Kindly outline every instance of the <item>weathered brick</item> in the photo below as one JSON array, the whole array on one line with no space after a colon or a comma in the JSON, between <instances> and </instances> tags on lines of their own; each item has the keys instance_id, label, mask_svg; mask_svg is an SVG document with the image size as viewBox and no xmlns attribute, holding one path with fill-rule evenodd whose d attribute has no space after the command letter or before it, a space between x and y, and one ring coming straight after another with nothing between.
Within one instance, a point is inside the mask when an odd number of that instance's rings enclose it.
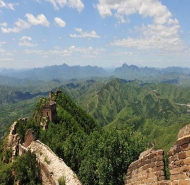
<instances>
[{"instance_id":1,"label":"weathered brick","mask_svg":"<svg viewBox=\"0 0 190 185\"><path fill-rule=\"evenodd\" d=\"M170 170L170 174L173 175L181 173L180 172L179 168L173 168L175 169Z\"/></svg>"},{"instance_id":2,"label":"weathered brick","mask_svg":"<svg viewBox=\"0 0 190 185\"><path fill-rule=\"evenodd\" d=\"M154 164L159 167L160 166L164 166L164 162L162 161L158 161Z\"/></svg>"},{"instance_id":3,"label":"weathered brick","mask_svg":"<svg viewBox=\"0 0 190 185\"><path fill-rule=\"evenodd\" d=\"M160 176L157 178L158 180L159 181L165 180L165 176Z\"/></svg>"},{"instance_id":4,"label":"weathered brick","mask_svg":"<svg viewBox=\"0 0 190 185\"><path fill-rule=\"evenodd\" d=\"M174 174L176 175L171 175L170 178L170 180L177 180L182 179L186 179L186 175L184 174Z\"/></svg>"},{"instance_id":5,"label":"weathered brick","mask_svg":"<svg viewBox=\"0 0 190 185\"><path fill-rule=\"evenodd\" d=\"M155 174L157 177L162 176L164 176L164 171L157 171Z\"/></svg>"},{"instance_id":6,"label":"weathered brick","mask_svg":"<svg viewBox=\"0 0 190 185\"><path fill-rule=\"evenodd\" d=\"M176 145L178 146L182 146L183 144L190 143L190 137L186 137L181 139L180 139L176 141Z\"/></svg>"},{"instance_id":7,"label":"weathered brick","mask_svg":"<svg viewBox=\"0 0 190 185\"><path fill-rule=\"evenodd\" d=\"M187 151L186 152L186 157L190 157L190 150L189 150Z\"/></svg>"},{"instance_id":8,"label":"weathered brick","mask_svg":"<svg viewBox=\"0 0 190 185\"><path fill-rule=\"evenodd\" d=\"M184 152L180 152L178 155L178 158L181 159L185 159L186 157L186 152L182 151Z\"/></svg>"},{"instance_id":9,"label":"weathered brick","mask_svg":"<svg viewBox=\"0 0 190 185\"><path fill-rule=\"evenodd\" d=\"M178 157L178 155L174 155L169 158L169 163L171 163L173 161L179 160Z\"/></svg>"},{"instance_id":10,"label":"weathered brick","mask_svg":"<svg viewBox=\"0 0 190 185\"><path fill-rule=\"evenodd\" d=\"M179 185L190 185L190 180L179 180Z\"/></svg>"},{"instance_id":11,"label":"weathered brick","mask_svg":"<svg viewBox=\"0 0 190 185\"><path fill-rule=\"evenodd\" d=\"M171 182L171 185L178 185L179 180L178 182L178 180L175 180Z\"/></svg>"},{"instance_id":12,"label":"weathered brick","mask_svg":"<svg viewBox=\"0 0 190 185\"><path fill-rule=\"evenodd\" d=\"M170 150L167 155L169 156L167 157L170 157L174 155L174 151L175 150L171 149Z\"/></svg>"},{"instance_id":13,"label":"weathered brick","mask_svg":"<svg viewBox=\"0 0 190 185\"><path fill-rule=\"evenodd\" d=\"M155 163L154 162L150 164L150 168L151 168L155 167Z\"/></svg>"},{"instance_id":14,"label":"weathered brick","mask_svg":"<svg viewBox=\"0 0 190 185\"><path fill-rule=\"evenodd\" d=\"M166 180L165 180L158 182L158 184L156 185L171 185L171 182Z\"/></svg>"},{"instance_id":15,"label":"weathered brick","mask_svg":"<svg viewBox=\"0 0 190 185\"><path fill-rule=\"evenodd\" d=\"M188 150L188 145L190 144L186 143L184 145L183 143L180 147L181 150L183 151Z\"/></svg>"},{"instance_id":16,"label":"weathered brick","mask_svg":"<svg viewBox=\"0 0 190 185\"><path fill-rule=\"evenodd\" d=\"M157 169L160 170L164 170L164 165L162 166L158 166Z\"/></svg>"},{"instance_id":17,"label":"weathered brick","mask_svg":"<svg viewBox=\"0 0 190 185\"><path fill-rule=\"evenodd\" d=\"M180 167L184 165L184 163L183 159L181 159L179 160L174 162L174 164L176 167Z\"/></svg>"},{"instance_id":18,"label":"weathered brick","mask_svg":"<svg viewBox=\"0 0 190 185\"><path fill-rule=\"evenodd\" d=\"M185 166L186 165L190 165L190 158L187 158L183 160Z\"/></svg>"}]
</instances>

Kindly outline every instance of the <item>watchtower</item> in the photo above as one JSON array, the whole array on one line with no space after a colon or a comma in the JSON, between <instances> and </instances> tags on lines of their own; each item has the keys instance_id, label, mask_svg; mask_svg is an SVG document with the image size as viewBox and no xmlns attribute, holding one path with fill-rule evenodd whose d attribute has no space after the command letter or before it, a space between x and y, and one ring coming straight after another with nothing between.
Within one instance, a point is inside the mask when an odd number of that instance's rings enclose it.
<instances>
[{"instance_id":1,"label":"watchtower","mask_svg":"<svg viewBox=\"0 0 190 185\"><path fill-rule=\"evenodd\" d=\"M55 122L57 118L56 103L55 101L50 101L46 102L46 103L43 108L43 117L48 117L49 119L49 121L54 122Z\"/></svg>"}]
</instances>

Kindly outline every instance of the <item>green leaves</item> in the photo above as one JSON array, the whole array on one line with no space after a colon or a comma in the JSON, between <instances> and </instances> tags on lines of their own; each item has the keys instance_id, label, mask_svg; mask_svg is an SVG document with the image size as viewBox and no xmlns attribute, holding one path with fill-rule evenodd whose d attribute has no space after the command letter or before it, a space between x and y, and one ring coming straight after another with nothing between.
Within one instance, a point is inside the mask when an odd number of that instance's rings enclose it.
<instances>
[{"instance_id":1,"label":"green leaves","mask_svg":"<svg viewBox=\"0 0 190 185\"><path fill-rule=\"evenodd\" d=\"M33 185L38 184L36 183L40 182L40 176L39 165L36 160L36 156L32 153L30 151L26 154L23 154L22 156L17 159L13 165L13 169L15 170L15 181L19 180L20 184Z\"/></svg>"},{"instance_id":2,"label":"green leaves","mask_svg":"<svg viewBox=\"0 0 190 185\"><path fill-rule=\"evenodd\" d=\"M79 176L83 184L97 184L101 185L108 184L112 185L117 184L123 184L124 177L127 170L128 165L134 160L138 158L139 153L144 149L143 141L138 141L132 136L130 132L123 131L119 133L115 130L107 131L103 131L97 132L93 132L89 137L86 146L84 147L83 154L84 158L81 163L79 171Z\"/></svg>"},{"instance_id":3,"label":"green leaves","mask_svg":"<svg viewBox=\"0 0 190 185\"><path fill-rule=\"evenodd\" d=\"M97 125L91 116L90 116L73 102L69 97L64 94L60 94L57 100L58 114L58 120L56 124L50 123L48 129L45 131L41 131L40 138L45 144L49 145L52 150L60 157L65 161L68 166L72 168L77 174L82 183L88 185L92 184L95 185L100 185L109 184L107 185L123 184L124 177L126 173L128 165L134 160L138 158L139 153L144 149L143 140L140 141L133 137L133 133L130 129L118 132L116 129L107 131ZM136 123L141 120L136 119Z\"/></svg>"},{"instance_id":4,"label":"green leaves","mask_svg":"<svg viewBox=\"0 0 190 185\"><path fill-rule=\"evenodd\" d=\"M14 163L6 164L0 164L1 165L0 172L0 184L5 185L12 185L16 183L17 182L19 182L19 184L32 185L41 184L40 174L40 170L38 162L36 160L36 156L32 153L29 151L28 153L24 154L20 157L16 158L15 162Z\"/></svg>"}]
</instances>

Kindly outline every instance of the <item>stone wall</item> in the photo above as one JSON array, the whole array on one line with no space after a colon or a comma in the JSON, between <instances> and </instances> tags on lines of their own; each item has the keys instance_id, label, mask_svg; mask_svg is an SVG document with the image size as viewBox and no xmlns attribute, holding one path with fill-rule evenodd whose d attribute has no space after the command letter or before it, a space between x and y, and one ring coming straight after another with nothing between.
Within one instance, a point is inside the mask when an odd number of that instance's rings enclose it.
<instances>
[{"instance_id":1,"label":"stone wall","mask_svg":"<svg viewBox=\"0 0 190 185\"><path fill-rule=\"evenodd\" d=\"M26 132L24 139L23 147L24 145L24 147L28 147L30 145L32 141L36 140L35 134L33 129L28 129Z\"/></svg>"},{"instance_id":2,"label":"stone wall","mask_svg":"<svg viewBox=\"0 0 190 185\"><path fill-rule=\"evenodd\" d=\"M27 147L27 148L31 150L33 152L35 152L37 159L42 167L43 167L41 173L42 171L42 184L46 185L47 184L58 184L58 179L60 178L64 178L65 180L65 185L81 185L81 183L75 173L65 164L63 160L56 155L49 147L38 140L34 141ZM48 182L45 180L46 178L48 181Z\"/></svg>"},{"instance_id":3,"label":"stone wall","mask_svg":"<svg viewBox=\"0 0 190 185\"><path fill-rule=\"evenodd\" d=\"M152 150L150 153L146 154L143 157L142 154L140 159L132 163L131 164L128 169L126 180L125 184L130 185L151 184L155 184L159 181L165 180L164 167L164 154L163 150L155 150L157 151Z\"/></svg>"},{"instance_id":4,"label":"stone wall","mask_svg":"<svg viewBox=\"0 0 190 185\"><path fill-rule=\"evenodd\" d=\"M132 163L131 164L128 169L126 178L125 183L125 185L190 185L190 125L187 125L187 126L181 129L178 134L178 139L174 145L171 148L167 155L168 157L170 177L170 180L165 180L164 165L164 154L163 150L150 150L150 149L146 151L141 154L138 160Z\"/></svg>"},{"instance_id":5,"label":"stone wall","mask_svg":"<svg viewBox=\"0 0 190 185\"><path fill-rule=\"evenodd\" d=\"M190 137L189 133L190 129L190 125L189 125L180 130L179 134L178 135L179 138L178 139L174 145L170 150L168 153L169 161L170 179L172 183L172 185L190 185ZM189 135L184 135L187 134ZM188 130L189 128L189 132Z\"/></svg>"}]
</instances>

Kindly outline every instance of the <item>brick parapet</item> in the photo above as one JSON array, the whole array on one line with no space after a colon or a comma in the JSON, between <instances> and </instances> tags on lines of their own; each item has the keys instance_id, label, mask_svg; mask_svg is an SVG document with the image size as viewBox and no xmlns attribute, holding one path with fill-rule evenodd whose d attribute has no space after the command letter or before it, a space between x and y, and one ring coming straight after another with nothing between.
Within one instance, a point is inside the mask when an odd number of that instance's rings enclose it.
<instances>
[{"instance_id":1,"label":"brick parapet","mask_svg":"<svg viewBox=\"0 0 190 185\"><path fill-rule=\"evenodd\" d=\"M126 178L125 183L125 185L190 185L190 134L189 136L190 130L190 125L189 125L187 126L186 126L180 130L178 135L178 139L175 143L171 148L167 155L168 157L168 161L170 176L170 180L165 180L164 165L164 154L163 150L152 151L150 149L146 151L141 154L139 160L136 161L132 163L131 164L128 169Z\"/></svg>"},{"instance_id":2,"label":"brick parapet","mask_svg":"<svg viewBox=\"0 0 190 185\"><path fill-rule=\"evenodd\" d=\"M134 162L129 166L126 179L125 184L130 185L136 184L134 185L140 184L144 185L149 184L154 184L158 182L159 181L165 180L164 167L164 154L163 150L159 150L155 151L152 151L145 156Z\"/></svg>"},{"instance_id":3,"label":"brick parapet","mask_svg":"<svg viewBox=\"0 0 190 185\"><path fill-rule=\"evenodd\" d=\"M175 185L182 184L187 185L185 184L190 184L190 135L185 136L187 137L183 136L183 137L178 139L175 144L170 150L168 153L168 157L170 174L170 181ZM187 126L186 128L188 128Z\"/></svg>"}]
</instances>

